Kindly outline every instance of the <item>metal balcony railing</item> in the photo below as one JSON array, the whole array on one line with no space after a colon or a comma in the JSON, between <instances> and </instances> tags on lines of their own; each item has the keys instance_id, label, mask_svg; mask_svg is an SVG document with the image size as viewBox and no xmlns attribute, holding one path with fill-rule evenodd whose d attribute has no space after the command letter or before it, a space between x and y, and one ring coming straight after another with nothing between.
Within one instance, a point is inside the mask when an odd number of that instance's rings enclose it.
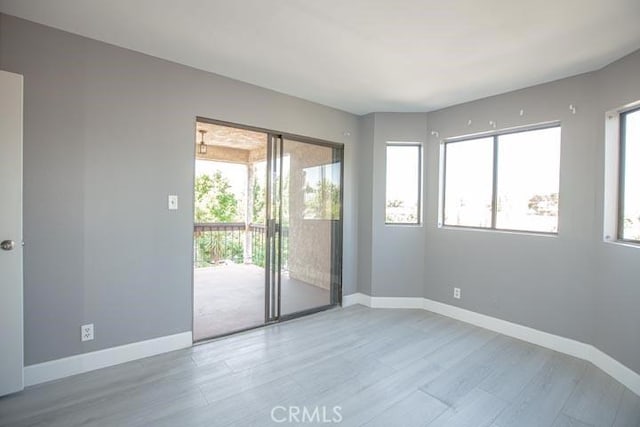
<instances>
[{"instance_id":1,"label":"metal balcony railing","mask_svg":"<svg viewBox=\"0 0 640 427\"><path fill-rule=\"evenodd\" d=\"M194 228L194 268L207 267L231 262L236 263L254 264L261 267L265 267L266 235L266 227L261 224L231 223L195 223ZM282 235L282 267L286 271L288 256L288 228L282 228Z\"/></svg>"},{"instance_id":2,"label":"metal balcony railing","mask_svg":"<svg viewBox=\"0 0 640 427\"><path fill-rule=\"evenodd\" d=\"M194 225L194 261L195 267L202 267L209 266L231 261L232 262L241 263L244 259L244 253L246 226L244 223L198 223Z\"/></svg>"}]
</instances>

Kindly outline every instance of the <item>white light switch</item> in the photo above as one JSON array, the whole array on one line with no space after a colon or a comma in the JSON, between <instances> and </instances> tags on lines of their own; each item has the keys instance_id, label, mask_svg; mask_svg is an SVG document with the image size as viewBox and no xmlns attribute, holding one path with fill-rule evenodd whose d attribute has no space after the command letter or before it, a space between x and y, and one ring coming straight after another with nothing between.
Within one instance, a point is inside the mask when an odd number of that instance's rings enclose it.
<instances>
[{"instance_id":1,"label":"white light switch","mask_svg":"<svg viewBox=\"0 0 640 427\"><path fill-rule=\"evenodd\" d=\"M168 209L171 210L177 210L178 208L178 196L176 195L169 195L168 198Z\"/></svg>"}]
</instances>

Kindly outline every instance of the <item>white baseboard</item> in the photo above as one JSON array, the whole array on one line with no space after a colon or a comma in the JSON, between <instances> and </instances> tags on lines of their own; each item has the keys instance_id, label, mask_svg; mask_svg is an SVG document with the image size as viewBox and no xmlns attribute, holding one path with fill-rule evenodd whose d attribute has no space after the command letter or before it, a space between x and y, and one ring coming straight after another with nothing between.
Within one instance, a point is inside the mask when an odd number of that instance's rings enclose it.
<instances>
[{"instance_id":1,"label":"white baseboard","mask_svg":"<svg viewBox=\"0 0 640 427\"><path fill-rule=\"evenodd\" d=\"M371 308L392 308L415 309L423 309L423 298L413 297L370 297L371 301Z\"/></svg>"},{"instance_id":2,"label":"white baseboard","mask_svg":"<svg viewBox=\"0 0 640 427\"><path fill-rule=\"evenodd\" d=\"M423 309L452 318L531 343L582 359L589 360L591 352L592 346L578 341L545 332L525 326L457 307L424 298L423 301Z\"/></svg>"},{"instance_id":3,"label":"white baseboard","mask_svg":"<svg viewBox=\"0 0 640 427\"><path fill-rule=\"evenodd\" d=\"M70 376L139 359L192 346L192 335L191 331L157 338L124 345L54 360L25 367L24 371L25 387Z\"/></svg>"},{"instance_id":4,"label":"white baseboard","mask_svg":"<svg viewBox=\"0 0 640 427\"><path fill-rule=\"evenodd\" d=\"M640 396L640 375L615 359L597 348L592 346L592 352L589 361L612 377L620 382L637 395Z\"/></svg>"},{"instance_id":5,"label":"white baseboard","mask_svg":"<svg viewBox=\"0 0 640 427\"><path fill-rule=\"evenodd\" d=\"M373 297L360 293L356 293L343 296L343 301L342 306L345 307L358 304L373 308L396 308L419 309L423 309L423 298L405 297Z\"/></svg>"},{"instance_id":6,"label":"white baseboard","mask_svg":"<svg viewBox=\"0 0 640 427\"><path fill-rule=\"evenodd\" d=\"M640 375L592 345L538 330L532 328L443 303L424 298L409 298L373 297L359 293L344 296L343 301L349 301L350 305L359 304L374 308L402 308L411 309L420 308L468 323L559 352L579 358L590 362L624 385L640 397Z\"/></svg>"},{"instance_id":7,"label":"white baseboard","mask_svg":"<svg viewBox=\"0 0 640 427\"><path fill-rule=\"evenodd\" d=\"M355 294L344 295L342 302L342 307L347 307L358 304L366 306L371 308L371 297L367 295L360 293L353 293Z\"/></svg>"}]
</instances>

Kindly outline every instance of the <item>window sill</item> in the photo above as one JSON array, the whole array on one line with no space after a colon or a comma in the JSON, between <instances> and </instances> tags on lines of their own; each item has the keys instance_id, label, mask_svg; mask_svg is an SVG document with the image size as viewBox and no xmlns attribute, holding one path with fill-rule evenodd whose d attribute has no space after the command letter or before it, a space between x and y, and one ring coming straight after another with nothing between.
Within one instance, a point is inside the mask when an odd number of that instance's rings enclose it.
<instances>
[{"instance_id":1,"label":"window sill","mask_svg":"<svg viewBox=\"0 0 640 427\"><path fill-rule=\"evenodd\" d=\"M605 237L603 241L604 243L622 247L632 248L636 249L640 249L640 242L629 241L610 238Z\"/></svg>"},{"instance_id":2,"label":"window sill","mask_svg":"<svg viewBox=\"0 0 640 427\"><path fill-rule=\"evenodd\" d=\"M540 232L534 231L512 230L498 229L464 226L438 225L438 229L449 230L466 231L470 231L501 234L523 236L541 237L550 238L558 238L558 232Z\"/></svg>"},{"instance_id":3,"label":"window sill","mask_svg":"<svg viewBox=\"0 0 640 427\"><path fill-rule=\"evenodd\" d=\"M384 225L387 227L410 227L419 228L423 227L423 224L421 223L385 223Z\"/></svg>"}]
</instances>

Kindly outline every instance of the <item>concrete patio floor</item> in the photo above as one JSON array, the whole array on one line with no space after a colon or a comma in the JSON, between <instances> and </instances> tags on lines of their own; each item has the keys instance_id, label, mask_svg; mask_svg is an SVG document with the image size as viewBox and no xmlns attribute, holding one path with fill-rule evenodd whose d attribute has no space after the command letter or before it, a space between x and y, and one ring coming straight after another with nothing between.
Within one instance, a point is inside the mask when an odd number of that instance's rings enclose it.
<instances>
[{"instance_id":1,"label":"concrete patio floor","mask_svg":"<svg viewBox=\"0 0 640 427\"><path fill-rule=\"evenodd\" d=\"M213 337L264 323L264 308L265 276L264 269L255 265L229 263L231 264L194 269L194 315L193 332L195 341ZM320 306L330 304L330 291L290 278L284 273L282 279L282 314L288 314Z\"/></svg>"}]
</instances>

